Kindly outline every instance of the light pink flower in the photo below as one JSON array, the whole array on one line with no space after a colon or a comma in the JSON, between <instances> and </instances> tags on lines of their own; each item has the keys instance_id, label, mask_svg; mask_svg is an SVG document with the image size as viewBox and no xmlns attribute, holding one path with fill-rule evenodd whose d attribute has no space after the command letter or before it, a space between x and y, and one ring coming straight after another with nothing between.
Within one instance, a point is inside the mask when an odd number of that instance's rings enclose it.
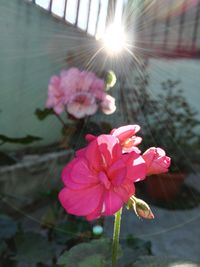
<instances>
[{"instance_id":1,"label":"light pink flower","mask_svg":"<svg viewBox=\"0 0 200 267\"><path fill-rule=\"evenodd\" d=\"M70 68L69 70L65 70L61 71L60 75L61 81L61 85L63 89L65 97L65 103L67 103L71 96L81 90L81 84L80 80L81 76L81 72L76 68Z\"/></svg>"},{"instance_id":2,"label":"light pink flower","mask_svg":"<svg viewBox=\"0 0 200 267\"><path fill-rule=\"evenodd\" d=\"M88 220L93 220L103 215L107 216L116 213L129 199L135 193L135 188L133 182L144 179L146 172L146 165L142 157L138 153L133 152L126 154L122 154L121 147L116 137L109 135L101 135L89 143L87 147L78 152L76 158L71 161L64 169L62 173L62 178L65 186L59 194L59 199L62 205L68 213L80 216L86 216Z\"/></svg>"},{"instance_id":3,"label":"light pink flower","mask_svg":"<svg viewBox=\"0 0 200 267\"><path fill-rule=\"evenodd\" d=\"M56 113L59 114L66 110L72 115L77 118L82 118L87 115L93 115L97 110L99 106L105 114L109 114L113 113L116 109L115 103L115 99L105 93L105 85L104 81L96 76L95 73L87 71L81 71L77 68L69 68L71 69L61 71L60 76L52 76L49 83L48 92L48 99L46 105L49 108L53 108Z\"/></svg>"},{"instance_id":4,"label":"light pink flower","mask_svg":"<svg viewBox=\"0 0 200 267\"><path fill-rule=\"evenodd\" d=\"M116 109L115 100L116 99L111 96L107 94L106 94L100 105L101 107L102 112L108 115L114 113Z\"/></svg>"},{"instance_id":5,"label":"light pink flower","mask_svg":"<svg viewBox=\"0 0 200 267\"><path fill-rule=\"evenodd\" d=\"M90 92L99 100L101 101L106 97L105 88L105 83L103 79L100 79L96 77L96 79L94 79L92 83L90 88Z\"/></svg>"},{"instance_id":6,"label":"light pink flower","mask_svg":"<svg viewBox=\"0 0 200 267\"><path fill-rule=\"evenodd\" d=\"M67 109L68 113L72 115L76 118L79 119L84 117L88 115L92 115L95 114L98 108L94 96L89 93L85 92L79 92L75 94L71 96L71 97L67 104Z\"/></svg>"},{"instance_id":7,"label":"light pink flower","mask_svg":"<svg viewBox=\"0 0 200 267\"><path fill-rule=\"evenodd\" d=\"M80 76L81 76L80 80L81 86L81 91L85 91L89 92L92 84L93 83L95 79L97 79L96 75L92 72L82 71Z\"/></svg>"},{"instance_id":8,"label":"light pink flower","mask_svg":"<svg viewBox=\"0 0 200 267\"><path fill-rule=\"evenodd\" d=\"M52 76L49 83L48 88L48 98L46 103L46 107L49 108L53 108L56 113L59 114L63 112L64 108L64 104L65 100L64 91L62 87L61 86L61 81L59 77L57 76Z\"/></svg>"},{"instance_id":9,"label":"light pink flower","mask_svg":"<svg viewBox=\"0 0 200 267\"><path fill-rule=\"evenodd\" d=\"M140 153L140 150L136 147L141 143L142 139L142 138L135 135L140 129L140 126L138 125L125 125L127 126L123 126L116 129L113 129L111 132L112 135L118 138L119 142L121 145L124 153L128 153L132 151L134 151L138 153Z\"/></svg>"},{"instance_id":10,"label":"light pink flower","mask_svg":"<svg viewBox=\"0 0 200 267\"><path fill-rule=\"evenodd\" d=\"M160 148L159 148L152 147L145 151L145 152L142 156L146 163L147 167L147 173L148 175L164 173L168 172L168 169L170 165L171 161L170 157L166 156L166 154L164 150Z\"/></svg>"}]
</instances>

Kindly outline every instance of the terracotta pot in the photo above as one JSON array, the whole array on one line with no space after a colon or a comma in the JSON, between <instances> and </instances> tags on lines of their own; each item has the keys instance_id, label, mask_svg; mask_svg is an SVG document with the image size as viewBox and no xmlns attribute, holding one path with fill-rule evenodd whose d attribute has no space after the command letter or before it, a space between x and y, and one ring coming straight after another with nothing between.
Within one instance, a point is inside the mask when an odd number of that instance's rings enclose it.
<instances>
[{"instance_id":1,"label":"terracotta pot","mask_svg":"<svg viewBox=\"0 0 200 267\"><path fill-rule=\"evenodd\" d=\"M171 201L172 200L178 195L181 189L181 187L185 178L185 174L181 173L169 173L165 174L155 175L149 176L146 180L146 190L148 194L152 199L159 200Z\"/></svg>"}]
</instances>

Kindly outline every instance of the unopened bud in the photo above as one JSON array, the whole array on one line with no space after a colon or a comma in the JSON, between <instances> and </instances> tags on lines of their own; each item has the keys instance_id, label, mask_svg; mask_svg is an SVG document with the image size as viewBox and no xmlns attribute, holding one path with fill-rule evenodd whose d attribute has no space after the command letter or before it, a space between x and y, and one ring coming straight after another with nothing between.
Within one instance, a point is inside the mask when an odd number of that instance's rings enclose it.
<instances>
[{"instance_id":1,"label":"unopened bud","mask_svg":"<svg viewBox=\"0 0 200 267\"><path fill-rule=\"evenodd\" d=\"M130 200L131 200L133 209L138 217L146 219L154 219L154 215L151 210L148 204L144 201L135 197L136 196L132 196Z\"/></svg>"},{"instance_id":2,"label":"unopened bud","mask_svg":"<svg viewBox=\"0 0 200 267\"><path fill-rule=\"evenodd\" d=\"M116 76L114 72L110 70L110 71L107 72L106 76L106 80L107 90L115 85L117 78L116 80Z\"/></svg>"}]
</instances>

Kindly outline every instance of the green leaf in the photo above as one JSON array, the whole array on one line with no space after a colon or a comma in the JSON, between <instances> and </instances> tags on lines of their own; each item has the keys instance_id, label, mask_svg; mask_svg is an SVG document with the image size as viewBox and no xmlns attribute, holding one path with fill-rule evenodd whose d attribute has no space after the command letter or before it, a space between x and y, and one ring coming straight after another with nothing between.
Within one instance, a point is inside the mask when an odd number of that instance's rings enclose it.
<instances>
[{"instance_id":1,"label":"green leaf","mask_svg":"<svg viewBox=\"0 0 200 267\"><path fill-rule=\"evenodd\" d=\"M81 262L79 263L78 267L102 267L106 266L106 264L104 256L99 254L94 254L92 255L91 255L87 257Z\"/></svg>"},{"instance_id":2,"label":"green leaf","mask_svg":"<svg viewBox=\"0 0 200 267\"><path fill-rule=\"evenodd\" d=\"M70 220L60 224L54 229L52 234L54 239L55 239L58 244L64 244L68 241L72 239L76 239L77 238L81 235L86 232L92 232L92 229L90 224L86 221L80 218L81 219L77 218L74 220Z\"/></svg>"},{"instance_id":3,"label":"green leaf","mask_svg":"<svg viewBox=\"0 0 200 267\"><path fill-rule=\"evenodd\" d=\"M134 237L132 235L128 235L126 239L121 241L123 255L119 260L118 265L121 266L131 266L130 264L136 261L140 256L142 257L146 255L151 255L151 244L149 241L145 241Z\"/></svg>"},{"instance_id":4,"label":"green leaf","mask_svg":"<svg viewBox=\"0 0 200 267\"><path fill-rule=\"evenodd\" d=\"M20 234L16 237L15 242L17 249L17 253L14 259L21 262L30 263L35 263L33 264L40 263L38 262L44 263L50 260L54 257L54 254L55 248L53 244L49 243L47 239L39 234L31 232L26 232L28 233Z\"/></svg>"},{"instance_id":5,"label":"green leaf","mask_svg":"<svg viewBox=\"0 0 200 267\"><path fill-rule=\"evenodd\" d=\"M56 222L56 213L52 207L49 207L44 214L41 219L41 225L44 227L51 227L55 226Z\"/></svg>"},{"instance_id":6,"label":"green leaf","mask_svg":"<svg viewBox=\"0 0 200 267\"><path fill-rule=\"evenodd\" d=\"M102 267L106 266L106 264L111 258L111 244L110 240L106 239L100 239L98 240L94 240L89 243L83 243L73 247L68 251L63 254L59 259L58 263L63 266L66 267L78 267L76 266L83 267L89 266L96 267ZM100 265L94 265L94 259L95 258L90 256L95 255L98 264ZM84 264L88 263L87 264L89 265L82 265ZM93 265L90 265L90 263L93 264Z\"/></svg>"},{"instance_id":7,"label":"green leaf","mask_svg":"<svg viewBox=\"0 0 200 267\"><path fill-rule=\"evenodd\" d=\"M128 235L126 239L126 243L125 244L129 247L135 250L140 250L145 251L149 254L151 255L151 243L150 241L146 241L138 238L133 237L132 235Z\"/></svg>"},{"instance_id":8,"label":"green leaf","mask_svg":"<svg viewBox=\"0 0 200 267\"><path fill-rule=\"evenodd\" d=\"M46 108L42 110L42 109L37 108L35 111L35 114L39 120L43 120L47 117L51 115L55 115L55 114L53 110L54 109L48 109Z\"/></svg>"},{"instance_id":9,"label":"green leaf","mask_svg":"<svg viewBox=\"0 0 200 267\"><path fill-rule=\"evenodd\" d=\"M3 143L13 143L22 144L26 145L24 144L29 144L36 141L42 140L42 138L36 136L28 135L26 137L18 138L14 138L8 137L4 135L1 135L0 133L0 139L2 142Z\"/></svg>"},{"instance_id":10,"label":"green leaf","mask_svg":"<svg viewBox=\"0 0 200 267\"><path fill-rule=\"evenodd\" d=\"M3 239L7 239L12 237L16 234L17 230L17 225L13 219L5 215L1 214L0 215L0 240Z\"/></svg>"}]
</instances>

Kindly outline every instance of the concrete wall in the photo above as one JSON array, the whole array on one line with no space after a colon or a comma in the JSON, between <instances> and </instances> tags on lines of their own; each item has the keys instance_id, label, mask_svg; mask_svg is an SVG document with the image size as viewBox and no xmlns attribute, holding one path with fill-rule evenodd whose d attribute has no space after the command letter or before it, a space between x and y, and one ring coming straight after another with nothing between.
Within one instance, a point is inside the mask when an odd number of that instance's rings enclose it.
<instances>
[{"instance_id":1,"label":"concrete wall","mask_svg":"<svg viewBox=\"0 0 200 267\"><path fill-rule=\"evenodd\" d=\"M36 145L51 143L57 141L60 135L60 124L54 117L41 122L33 115L36 108L43 108L46 101L48 81L51 75L59 72L62 68L67 67L66 59L68 52L75 51L78 55L76 64L78 64L78 58L84 56L82 51L88 51L92 42L86 35L69 25L53 17L47 12L36 6L22 0L1 0L0 3L0 112L0 134L4 134L12 137L21 137L29 134L39 136L45 139ZM0 149L7 149L22 148L22 146L4 145Z\"/></svg>"},{"instance_id":2,"label":"concrete wall","mask_svg":"<svg viewBox=\"0 0 200 267\"><path fill-rule=\"evenodd\" d=\"M148 72L150 76L150 83L149 90L151 94L156 95L159 91L160 87L160 83L168 79L175 80L180 80L180 85L179 87L183 89L183 92L186 97L188 101L192 106L198 113L198 117L200 120L200 60L189 60L191 59L183 60L185 59L179 60L175 60L169 59L171 60L152 59L149 63Z\"/></svg>"}]
</instances>

